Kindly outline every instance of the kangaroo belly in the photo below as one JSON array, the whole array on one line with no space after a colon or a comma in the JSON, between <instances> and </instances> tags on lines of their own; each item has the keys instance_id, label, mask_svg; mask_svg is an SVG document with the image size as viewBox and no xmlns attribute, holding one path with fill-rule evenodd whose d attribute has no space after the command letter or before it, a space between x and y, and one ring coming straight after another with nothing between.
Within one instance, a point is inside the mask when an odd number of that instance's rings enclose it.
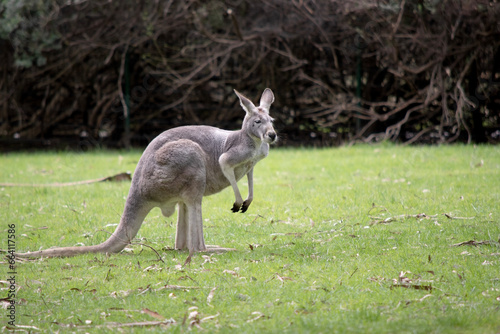
<instances>
[{"instance_id":1,"label":"kangaroo belly","mask_svg":"<svg viewBox=\"0 0 500 334\"><path fill-rule=\"evenodd\" d=\"M206 180L207 180L205 189L204 196L208 196L217 193L221 191L230 185L228 179L224 176L220 167L217 161L216 165L212 164L210 169L208 167L206 171L207 175Z\"/></svg>"}]
</instances>

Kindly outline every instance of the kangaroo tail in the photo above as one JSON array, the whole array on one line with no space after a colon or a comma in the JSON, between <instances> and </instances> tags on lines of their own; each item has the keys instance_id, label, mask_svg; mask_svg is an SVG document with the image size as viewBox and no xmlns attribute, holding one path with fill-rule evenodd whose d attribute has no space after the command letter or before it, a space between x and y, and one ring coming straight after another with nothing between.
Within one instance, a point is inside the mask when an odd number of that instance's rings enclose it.
<instances>
[{"instance_id":1,"label":"kangaroo tail","mask_svg":"<svg viewBox=\"0 0 500 334\"><path fill-rule=\"evenodd\" d=\"M152 205L143 203L142 201L135 201L130 195L126 203L124 212L122 216L119 224L114 232L108 240L100 244L91 246L71 247L64 247L24 253L16 253L15 256L19 258L61 257L70 257L82 254L93 253L117 253L124 249L126 245L130 244L132 240L136 235L141 226L144 219L152 208Z\"/></svg>"}]
</instances>

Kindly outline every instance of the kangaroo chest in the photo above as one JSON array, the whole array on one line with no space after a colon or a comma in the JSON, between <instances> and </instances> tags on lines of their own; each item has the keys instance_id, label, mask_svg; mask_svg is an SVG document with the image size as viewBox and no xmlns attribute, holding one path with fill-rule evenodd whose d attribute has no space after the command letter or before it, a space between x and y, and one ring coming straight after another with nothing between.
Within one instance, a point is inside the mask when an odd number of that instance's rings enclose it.
<instances>
[{"instance_id":1,"label":"kangaroo chest","mask_svg":"<svg viewBox=\"0 0 500 334\"><path fill-rule=\"evenodd\" d=\"M247 174L257 163L268 155L269 148L268 144L264 143L263 143L258 151L257 149L254 154L247 160L235 168L235 177L237 181L239 180Z\"/></svg>"},{"instance_id":2,"label":"kangaroo chest","mask_svg":"<svg viewBox=\"0 0 500 334\"><path fill-rule=\"evenodd\" d=\"M238 181L246 175L255 165L258 161L259 160L255 161L250 161L243 164L235 168L235 177L237 181Z\"/></svg>"}]
</instances>

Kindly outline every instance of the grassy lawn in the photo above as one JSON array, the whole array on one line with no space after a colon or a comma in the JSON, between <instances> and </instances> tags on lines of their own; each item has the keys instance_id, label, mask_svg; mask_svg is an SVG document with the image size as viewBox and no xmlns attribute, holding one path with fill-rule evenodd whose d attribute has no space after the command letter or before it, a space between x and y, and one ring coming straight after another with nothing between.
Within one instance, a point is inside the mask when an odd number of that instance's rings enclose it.
<instances>
[{"instance_id":1,"label":"grassy lawn","mask_svg":"<svg viewBox=\"0 0 500 334\"><path fill-rule=\"evenodd\" d=\"M188 253L173 251L176 217L164 218L159 209L152 210L138 234L137 243L120 254L17 262L16 324L34 332L147 332L183 332L264 333L500 333L500 146L401 147L390 145L345 147L334 149L272 149L269 157L258 164L255 171L255 199L246 214L230 212L234 199L231 188L203 200L205 242L238 249L226 254L196 254L185 264ZM16 251L31 251L54 246L90 245L104 241L119 221L130 183L107 182L74 187L0 187L1 249L7 249L8 224L15 224ZM0 182L35 183L67 182L98 178L134 169L141 152L98 151L89 153L13 153L0 156ZM7 295L7 261L0 264L2 298ZM244 198L247 190L245 179L239 182ZM0 328L7 325L7 318L2 314ZM7 302L2 300L3 312L7 315Z\"/></svg>"}]
</instances>

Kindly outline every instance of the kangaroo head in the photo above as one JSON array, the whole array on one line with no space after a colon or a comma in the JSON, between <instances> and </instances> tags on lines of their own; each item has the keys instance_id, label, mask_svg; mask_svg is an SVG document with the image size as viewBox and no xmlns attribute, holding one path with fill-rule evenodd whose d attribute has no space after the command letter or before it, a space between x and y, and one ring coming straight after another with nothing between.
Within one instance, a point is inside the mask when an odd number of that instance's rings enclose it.
<instances>
[{"instance_id":1,"label":"kangaroo head","mask_svg":"<svg viewBox=\"0 0 500 334\"><path fill-rule=\"evenodd\" d=\"M274 95L270 88L266 88L262 94L260 101L260 105L257 107L247 98L235 90L234 90L240 101L242 108L246 111L246 115L244 119L242 128L252 137L270 144L275 142L277 140L277 136L273 126L273 119L269 114L269 109L274 100Z\"/></svg>"}]
</instances>

